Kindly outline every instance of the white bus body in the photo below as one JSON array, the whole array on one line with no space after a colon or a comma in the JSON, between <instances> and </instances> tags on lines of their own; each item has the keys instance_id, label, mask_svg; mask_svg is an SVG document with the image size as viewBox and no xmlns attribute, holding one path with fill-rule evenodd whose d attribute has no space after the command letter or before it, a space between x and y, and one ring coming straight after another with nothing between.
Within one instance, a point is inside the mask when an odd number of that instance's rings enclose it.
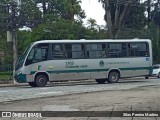
<instances>
[{"instance_id":1,"label":"white bus body","mask_svg":"<svg viewBox=\"0 0 160 120\"><path fill-rule=\"evenodd\" d=\"M35 42L31 44L18 61L17 64L15 77L17 82L23 83L28 82L32 86L45 86L48 82L66 80L94 79L99 83L103 83L107 82L111 83L118 82L119 78L139 76L146 76L151 75L152 71L152 48L151 41L147 39L131 39L127 40L44 40Z\"/></svg>"}]
</instances>

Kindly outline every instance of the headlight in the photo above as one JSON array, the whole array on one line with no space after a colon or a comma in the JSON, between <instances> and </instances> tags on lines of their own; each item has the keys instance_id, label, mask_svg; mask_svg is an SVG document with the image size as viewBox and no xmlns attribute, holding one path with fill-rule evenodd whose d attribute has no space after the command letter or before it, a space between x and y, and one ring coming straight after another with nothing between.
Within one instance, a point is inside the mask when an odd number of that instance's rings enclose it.
<instances>
[{"instance_id":1,"label":"headlight","mask_svg":"<svg viewBox=\"0 0 160 120\"><path fill-rule=\"evenodd\" d=\"M18 75L22 73L22 72L21 71L16 74Z\"/></svg>"}]
</instances>

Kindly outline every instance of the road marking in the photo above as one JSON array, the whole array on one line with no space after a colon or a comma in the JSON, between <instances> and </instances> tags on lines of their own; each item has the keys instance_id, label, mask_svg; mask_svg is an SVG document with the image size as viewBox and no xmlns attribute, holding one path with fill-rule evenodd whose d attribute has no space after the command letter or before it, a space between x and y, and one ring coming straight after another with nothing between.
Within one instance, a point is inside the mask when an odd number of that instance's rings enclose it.
<instances>
[{"instance_id":1,"label":"road marking","mask_svg":"<svg viewBox=\"0 0 160 120\"><path fill-rule=\"evenodd\" d=\"M55 91L53 92L47 92L35 94L36 95L41 95L48 94L52 94L63 93L62 91L56 91L58 92Z\"/></svg>"},{"instance_id":2,"label":"road marking","mask_svg":"<svg viewBox=\"0 0 160 120\"><path fill-rule=\"evenodd\" d=\"M0 91L0 92L4 93L2 92L9 92L14 90L9 90L7 91Z\"/></svg>"}]
</instances>

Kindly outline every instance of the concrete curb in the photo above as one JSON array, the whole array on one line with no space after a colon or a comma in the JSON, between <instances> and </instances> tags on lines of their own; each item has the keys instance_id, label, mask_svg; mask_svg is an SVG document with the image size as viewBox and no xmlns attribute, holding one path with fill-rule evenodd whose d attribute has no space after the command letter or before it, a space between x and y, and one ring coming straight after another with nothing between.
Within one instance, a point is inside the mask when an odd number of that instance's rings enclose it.
<instances>
[{"instance_id":1,"label":"concrete curb","mask_svg":"<svg viewBox=\"0 0 160 120\"><path fill-rule=\"evenodd\" d=\"M28 86L28 83L15 83L17 84L11 83L13 84L0 84L0 87L10 87L23 86Z\"/></svg>"}]
</instances>

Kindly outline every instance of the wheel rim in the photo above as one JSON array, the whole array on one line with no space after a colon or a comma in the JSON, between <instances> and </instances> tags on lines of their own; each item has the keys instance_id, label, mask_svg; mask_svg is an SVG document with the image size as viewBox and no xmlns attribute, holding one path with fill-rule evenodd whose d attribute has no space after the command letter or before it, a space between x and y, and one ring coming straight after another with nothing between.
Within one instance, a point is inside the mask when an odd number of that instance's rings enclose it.
<instances>
[{"instance_id":1,"label":"wheel rim","mask_svg":"<svg viewBox=\"0 0 160 120\"><path fill-rule=\"evenodd\" d=\"M46 84L46 80L43 78L39 78L39 82L41 86L42 85Z\"/></svg>"},{"instance_id":2,"label":"wheel rim","mask_svg":"<svg viewBox=\"0 0 160 120\"><path fill-rule=\"evenodd\" d=\"M117 79L117 75L113 74L111 77L111 79L112 81L116 81Z\"/></svg>"},{"instance_id":3,"label":"wheel rim","mask_svg":"<svg viewBox=\"0 0 160 120\"><path fill-rule=\"evenodd\" d=\"M112 73L110 77L110 80L114 82L116 82L118 79L118 73Z\"/></svg>"}]
</instances>

